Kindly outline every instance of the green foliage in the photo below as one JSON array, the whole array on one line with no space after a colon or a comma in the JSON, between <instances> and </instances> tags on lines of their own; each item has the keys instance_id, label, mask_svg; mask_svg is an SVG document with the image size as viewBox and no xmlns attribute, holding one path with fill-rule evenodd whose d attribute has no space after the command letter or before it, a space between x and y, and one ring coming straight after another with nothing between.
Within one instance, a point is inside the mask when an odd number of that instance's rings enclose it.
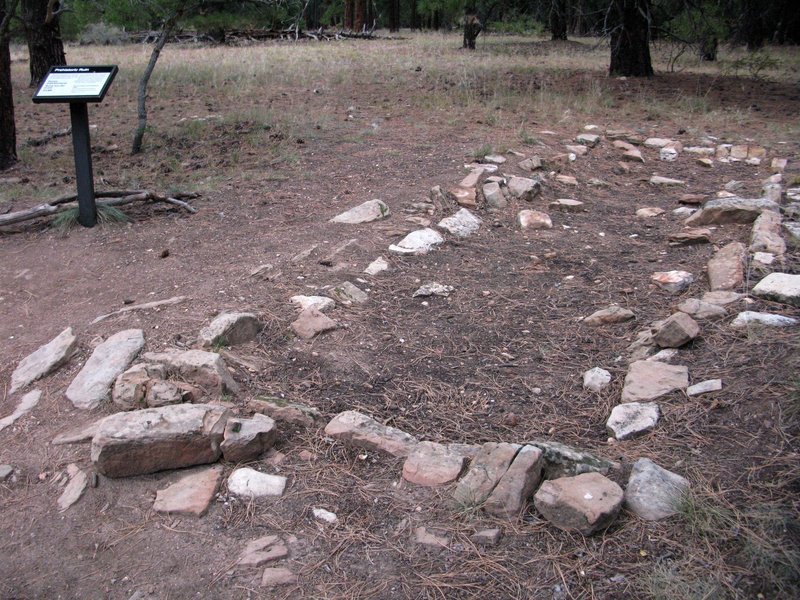
<instances>
[{"instance_id":1,"label":"green foliage","mask_svg":"<svg viewBox=\"0 0 800 600\"><path fill-rule=\"evenodd\" d=\"M758 80L762 79L765 71L774 69L779 66L779 61L772 56L768 51L762 49L754 52L749 52L742 57L731 62L723 67L723 71L726 75L737 76L744 75L754 80Z\"/></svg>"}]
</instances>

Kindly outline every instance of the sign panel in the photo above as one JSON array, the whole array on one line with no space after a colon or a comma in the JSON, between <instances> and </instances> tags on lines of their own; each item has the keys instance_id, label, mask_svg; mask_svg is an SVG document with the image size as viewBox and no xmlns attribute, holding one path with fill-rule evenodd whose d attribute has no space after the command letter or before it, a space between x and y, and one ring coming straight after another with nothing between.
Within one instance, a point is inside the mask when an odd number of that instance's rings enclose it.
<instances>
[{"instance_id":1,"label":"sign panel","mask_svg":"<svg viewBox=\"0 0 800 600\"><path fill-rule=\"evenodd\" d=\"M118 71L118 66L53 66L41 83L33 98L33 103L86 102L101 102Z\"/></svg>"}]
</instances>

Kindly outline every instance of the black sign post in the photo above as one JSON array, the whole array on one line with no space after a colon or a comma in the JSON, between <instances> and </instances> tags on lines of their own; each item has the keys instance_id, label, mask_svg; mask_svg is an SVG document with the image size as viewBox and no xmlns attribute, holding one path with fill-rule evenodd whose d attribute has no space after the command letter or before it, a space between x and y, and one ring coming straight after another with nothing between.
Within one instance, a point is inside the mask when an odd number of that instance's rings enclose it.
<instances>
[{"instance_id":1,"label":"black sign post","mask_svg":"<svg viewBox=\"0 0 800 600\"><path fill-rule=\"evenodd\" d=\"M97 220L91 153L88 112L88 102L98 103L102 101L118 71L118 66L60 66L52 68L42 82L33 98L33 103L69 103L71 120L79 212L78 222L85 227L93 227Z\"/></svg>"}]
</instances>

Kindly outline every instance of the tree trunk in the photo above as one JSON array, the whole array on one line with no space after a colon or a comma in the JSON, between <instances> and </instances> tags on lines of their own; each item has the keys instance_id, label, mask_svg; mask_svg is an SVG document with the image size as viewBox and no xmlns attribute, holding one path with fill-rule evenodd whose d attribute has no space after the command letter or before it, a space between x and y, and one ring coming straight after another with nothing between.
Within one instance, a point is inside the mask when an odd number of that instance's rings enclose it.
<instances>
[{"instance_id":1,"label":"tree trunk","mask_svg":"<svg viewBox=\"0 0 800 600\"><path fill-rule=\"evenodd\" d=\"M389 0L389 28L390 32L395 32L399 31L400 27L400 0Z\"/></svg>"},{"instance_id":2,"label":"tree trunk","mask_svg":"<svg viewBox=\"0 0 800 600\"><path fill-rule=\"evenodd\" d=\"M22 0L22 19L24 26L30 58L29 62L31 79L29 84L33 87L37 86L46 75L51 67L67 64L60 32L59 17L54 13L58 11L60 3L53 0Z\"/></svg>"},{"instance_id":3,"label":"tree trunk","mask_svg":"<svg viewBox=\"0 0 800 600\"><path fill-rule=\"evenodd\" d=\"M763 14L766 9L763 3L757 0L745 0L741 15L739 36L746 45L749 51L754 51L760 49L763 45L766 37L765 28L763 20Z\"/></svg>"},{"instance_id":4,"label":"tree trunk","mask_svg":"<svg viewBox=\"0 0 800 600\"><path fill-rule=\"evenodd\" d=\"M614 27L611 34L611 54L609 75L616 76L648 77L654 75L649 48L650 34L650 13L649 0L613 0L611 13Z\"/></svg>"},{"instance_id":5,"label":"tree trunk","mask_svg":"<svg viewBox=\"0 0 800 600\"><path fill-rule=\"evenodd\" d=\"M354 11L355 0L344 0L344 17L343 29L350 30L354 29Z\"/></svg>"},{"instance_id":6,"label":"tree trunk","mask_svg":"<svg viewBox=\"0 0 800 600\"><path fill-rule=\"evenodd\" d=\"M464 18L463 47L469 49L474 50L476 47L476 40L482 29L482 25L476 14L466 14Z\"/></svg>"},{"instance_id":7,"label":"tree trunk","mask_svg":"<svg viewBox=\"0 0 800 600\"><path fill-rule=\"evenodd\" d=\"M549 19L552 38L553 41L560 40L567 41L569 17L569 7L566 0L551 0Z\"/></svg>"},{"instance_id":8,"label":"tree trunk","mask_svg":"<svg viewBox=\"0 0 800 600\"><path fill-rule=\"evenodd\" d=\"M0 0L0 170L7 169L17 162L16 145L16 135L11 77L11 68L8 29L9 21L16 8L16 1L12 2L6 14L6 0Z\"/></svg>"},{"instance_id":9,"label":"tree trunk","mask_svg":"<svg viewBox=\"0 0 800 600\"><path fill-rule=\"evenodd\" d=\"M355 0L353 23L353 31L357 33L363 30L366 20L367 15L366 14L366 0Z\"/></svg>"}]
</instances>

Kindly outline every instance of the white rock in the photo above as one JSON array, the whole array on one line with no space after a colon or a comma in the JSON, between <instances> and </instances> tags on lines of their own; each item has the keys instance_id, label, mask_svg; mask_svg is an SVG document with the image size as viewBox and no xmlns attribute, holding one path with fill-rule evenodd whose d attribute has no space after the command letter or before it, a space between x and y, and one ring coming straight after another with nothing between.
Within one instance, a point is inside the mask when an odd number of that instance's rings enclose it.
<instances>
[{"instance_id":1,"label":"white rock","mask_svg":"<svg viewBox=\"0 0 800 600\"><path fill-rule=\"evenodd\" d=\"M661 148L672 142L672 140L663 138L649 138L644 141L644 146L651 148Z\"/></svg>"},{"instance_id":2,"label":"white rock","mask_svg":"<svg viewBox=\"0 0 800 600\"><path fill-rule=\"evenodd\" d=\"M426 254L436 246L444 243L444 238L436 230L429 228L415 231L410 233L396 245L391 245L388 250L400 254Z\"/></svg>"},{"instance_id":3,"label":"white rock","mask_svg":"<svg viewBox=\"0 0 800 600\"><path fill-rule=\"evenodd\" d=\"M697 212L697 208L692 208L685 206L683 206L672 210L672 214L676 217L680 219L684 219L688 217Z\"/></svg>"},{"instance_id":4,"label":"white rock","mask_svg":"<svg viewBox=\"0 0 800 600\"><path fill-rule=\"evenodd\" d=\"M731 327L736 328L743 328L752 325L759 325L775 327L786 327L795 326L799 323L798 319L775 314L750 311L744 311L739 313L735 319L731 323Z\"/></svg>"},{"instance_id":5,"label":"white rock","mask_svg":"<svg viewBox=\"0 0 800 600\"><path fill-rule=\"evenodd\" d=\"M666 348L668 349L663 349L651 356L646 359L648 361L652 361L668 363L677 357L679 353L678 349L672 348Z\"/></svg>"},{"instance_id":6,"label":"white rock","mask_svg":"<svg viewBox=\"0 0 800 600\"><path fill-rule=\"evenodd\" d=\"M332 524L337 523L338 519L337 515L334 513L321 508L314 508L312 512L316 519L327 523Z\"/></svg>"},{"instance_id":7,"label":"white rock","mask_svg":"<svg viewBox=\"0 0 800 600\"><path fill-rule=\"evenodd\" d=\"M226 312L219 315L207 326L200 330L199 339L203 347L210 347L218 344L222 344L231 346L246 343L255 339L261 328L256 315L249 313Z\"/></svg>"},{"instance_id":8,"label":"white rock","mask_svg":"<svg viewBox=\"0 0 800 600\"><path fill-rule=\"evenodd\" d=\"M493 164L500 165L506 163L506 158L500 155L486 155L484 158L484 162Z\"/></svg>"},{"instance_id":9,"label":"white rock","mask_svg":"<svg viewBox=\"0 0 800 600\"><path fill-rule=\"evenodd\" d=\"M92 355L67 389L66 395L76 408L85 409L92 409L97 407L108 398L111 387L118 375L125 371L143 347L145 342L143 331L139 329L124 330L113 335L95 349Z\"/></svg>"},{"instance_id":10,"label":"white rock","mask_svg":"<svg viewBox=\"0 0 800 600\"><path fill-rule=\"evenodd\" d=\"M637 209L635 214L637 218L650 218L658 216L664 213L664 209L657 207L642 207L644 208Z\"/></svg>"},{"instance_id":11,"label":"white rock","mask_svg":"<svg viewBox=\"0 0 800 600\"><path fill-rule=\"evenodd\" d=\"M548 214L540 211L532 210L521 210L517 216L517 222L522 229L552 229L552 220Z\"/></svg>"},{"instance_id":12,"label":"white rock","mask_svg":"<svg viewBox=\"0 0 800 600\"><path fill-rule=\"evenodd\" d=\"M660 410L658 404L653 402L640 403L636 402L631 402L618 405L613 408L606 425L609 432L618 440L628 439L642 434L652 429L656 425L660 415Z\"/></svg>"},{"instance_id":13,"label":"white rock","mask_svg":"<svg viewBox=\"0 0 800 600\"><path fill-rule=\"evenodd\" d=\"M685 181L681 180L675 179L659 176L652 176L649 181L651 185L664 186L678 186L685 185Z\"/></svg>"},{"instance_id":14,"label":"white rock","mask_svg":"<svg viewBox=\"0 0 800 600\"><path fill-rule=\"evenodd\" d=\"M539 181L534 179L522 177L512 177L509 181L507 187L509 193L512 197L530 201L541 191L541 185Z\"/></svg>"},{"instance_id":15,"label":"white rock","mask_svg":"<svg viewBox=\"0 0 800 600\"><path fill-rule=\"evenodd\" d=\"M592 147L596 146L600 140L600 136L595 134L586 133L582 133L576 137L576 141L580 144Z\"/></svg>"},{"instance_id":16,"label":"white rock","mask_svg":"<svg viewBox=\"0 0 800 600\"><path fill-rule=\"evenodd\" d=\"M389 264L384 257L379 257L373 261L368 265L364 271L365 274L372 276L374 276L380 273L389 269Z\"/></svg>"},{"instance_id":17,"label":"white rock","mask_svg":"<svg viewBox=\"0 0 800 600\"><path fill-rule=\"evenodd\" d=\"M1 431L14 423L20 418L32 410L38 403L41 398L42 392L39 390L34 390L24 395L12 414L0 420L0 431Z\"/></svg>"},{"instance_id":18,"label":"white rock","mask_svg":"<svg viewBox=\"0 0 800 600\"><path fill-rule=\"evenodd\" d=\"M388 217L390 213L389 207L382 201L378 199L374 199L365 202L345 212L338 215L330 220L332 222L350 224L358 224L370 222Z\"/></svg>"},{"instance_id":19,"label":"white rock","mask_svg":"<svg viewBox=\"0 0 800 600\"><path fill-rule=\"evenodd\" d=\"M586 371L583 376L583 388L596 392L599 392L609 385L611 381L611 373L599 367L595 367Z\"/></svg>"},{"instance_id":20,"label":"white rock","mask_svg":"<svg viewBox=\"0 0 800 600\"><path fill-rule=\"evenodd\" d=\"M58 500L59 511L64 512L78 501L83 494L88 484L88 478L86 473L78 469L76 465L70 465L72 471L71 478Z\"/></svg>"},{"instance_id":21,"label":"white rock","mask_svg":"<svg viewBox=\"0 0 800 600\"><path fill-rule=\"evenodd\" d=\"M656 272L651 276L651 280L660 288L673 294L679 293L687 289L693 283L694 279L693 275L689 272L677 270L665 272Z\"/></svg>"},{"instance_id":22,"label":"white rock","mask_svg":"<svg viewBox=\"0 0 800 600\"><path fill-rule=\"evenodd\" d=\"M50 373L65 363L76 349L77 339L71 328L67 328L51 341L38 349L21 361L13 373L11 379L11 387L8 394L12 394L34 381Z\"/></svg>"},{"instance_id":23,"label":"white rock","mask_svg":"<svg viewBox=\"0 0 800 600\"><path fill-rule=\"evenodd\" d=\"M458 237L464 238L468 237L477 231L480 227L482 223L481 219L477 217L466 208L462 208L454 215L441 220L438 224L439 227Z\"/></svg>"},{"instance_id":24,"label":"white rock","mask_svg":"<svg viewBox=\"0 0 800 600\"><path fill-rule=\"evenodd\" d=\"M686 391L688 396L693 396L720 390L722 389L722 383L721 379L713 379L700 382L688 387Z\"/></svg>"},{"instance_id":25,"label":"white rock","mask_svg":"<svg viewBox=\"0 0 800 600\"><path fill-rule=\"evenodd\" d=\"M670 147L662 147L659 152L659 157L661 161L670 162L674 162L678 157L678 153L677 149Z\"/></svg>"},{"instance_id":26,"label":"white rock","mask_svg":"<svg viewBox=\"0 0 800 600\"><path fill-rule=\"evenodd\" d=\"M753 287L752 292L755 296L794 306L800 306L800 274L778 273L771 273L765 277L757 284Z\"/></svg>"},{"instance_id":27,"label":"white rock","mask_svg":"<svg viewBox=\"0 0 800 600\"><path fill-rule=\"evenodd\" d=\"M453 286L441 284L437 282L433 282L431 283L425 284L419 288L413 293L412 297L428 297L434 295L445 297L448 297L455 289Z\"/></svg>"},{"instance_id":28,"label":"white rock","mask_svg":"<svg viewBox=\"0 0 800 600\"><path fill-rule=\"evenodd\" d=\"M286 477L273 475L262 473L251 468L244 467L235 470L230 476L227 483L229 492L239 496L256 499L269 496L282 496L286 485Z\"/></svg>"},{"instance_id":29,"label":"white rock","mask_svg":"<svg viewBox=\"0 0 800 600\"><path fill-rule=\"evenodd\" d=\"M333 299L323 296L311 296L297 295L291 297L290 301L299 307L301 311L311 308L313 308L321 312L324 312L335 307L335 302Z\"/></svg>"},{"instance_id":30,"label":"white rock","mask_svg":"<svg viewBox=\"0 0 800 600\"><path fill-rule=\"evenodd\" d=\"M645 520L658 520L671 516L677 512L682 498L689 486L689 482L685 478L664 469L646 458L641 458L634 463L625 493L625 507Z\"/></svg>"}]
</instances>

